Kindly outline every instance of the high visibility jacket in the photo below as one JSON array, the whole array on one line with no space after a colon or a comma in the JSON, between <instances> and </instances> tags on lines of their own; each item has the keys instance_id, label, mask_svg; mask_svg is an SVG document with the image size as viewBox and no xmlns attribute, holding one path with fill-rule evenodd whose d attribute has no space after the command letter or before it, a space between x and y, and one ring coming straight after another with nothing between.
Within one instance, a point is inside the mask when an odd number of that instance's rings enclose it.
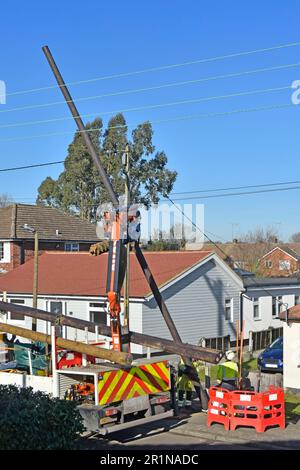
<instances>
[{"instance_id":1,"label":"high visibility jacket","mask_svg":"<svg viewBox=\"0 0 300 470\"><path fill-rule=\"evenodd\" d=\"M227 361L224 363L220 364L217 373L217 379L221 381L232 380L238 377L238 366L236 362L231 361Z\"/></svg>"},{"instance_id":2,"label":"high visibility jacket","mask_svg":"<svg viewBox=\"0 0 300 470\"><path fill-rule=\"evenodd\" d=\"M179 374L177 382L177 387L179 390L186 391L192 391L193 389L193 383L185 373L180 374L182 375ZM198 376L201 368L201 364L200 361L194 361L193 364L196 369ZM184 365L183 361L181 361L179 366L179 370L182 369L184 370Z\"/></svg>"}]
</instances>

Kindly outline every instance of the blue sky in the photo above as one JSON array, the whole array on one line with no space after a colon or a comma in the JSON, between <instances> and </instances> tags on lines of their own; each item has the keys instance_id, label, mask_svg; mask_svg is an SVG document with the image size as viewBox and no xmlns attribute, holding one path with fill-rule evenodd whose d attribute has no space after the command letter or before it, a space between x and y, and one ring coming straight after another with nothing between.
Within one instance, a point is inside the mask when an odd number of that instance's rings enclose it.
<instances>
[{"instance_id":1,"label":"blue sky","mask_svg":"<svg viewBox=\"0 0 300 470\"><path fill-rule=\"evenodd\" d=\"M60 160L64 159L76 127L71 119L28 125L18 125L30 122L70 117L65 104L21 111L8 111L12 108L62 101L59 89L49 89L33 93L11 94L15 92L54 85L54 79L41 50L42 45L48 44L66 81L70 82L111 75L263 48L300 41L299 22L300 4L296 0L253 2L169 0L100 2L93 0L85 4L76 0L64 2L54 0L44 3L15 1L1 6L1 43L0 80L5 80L8 95L6 105L0 105L0 168ZM155 146L168 154L169 167L179 172L174 192L299 180L299 106L293 106L264 111L158 123L179 116L222 113L235 110L290 104L292 89L282 90L189 104L124 112L130 128L145 120L153 121ZM257 226L273 225L280 229L281 237L287 239L294 231L300 231L299 210L299 190L192 201L205 203L205 229L224 239L230 239L233 231L235 236ZM289 87L294 80L300 79L300 66L292 68L163 89L92 100L77 104L81 113L101 116L106 123L112 111L272 88ZM73 97L78 98L154 86L300 62L300 45L261 53L179 67L167 70L92 82L69 87ZM63 166L45 168L0 174L0 193L7 192L20 202L34 202L39 184L48 174L56 179ZM56 133L64 135L41 136Z\"/></svg>"}]
</instances>

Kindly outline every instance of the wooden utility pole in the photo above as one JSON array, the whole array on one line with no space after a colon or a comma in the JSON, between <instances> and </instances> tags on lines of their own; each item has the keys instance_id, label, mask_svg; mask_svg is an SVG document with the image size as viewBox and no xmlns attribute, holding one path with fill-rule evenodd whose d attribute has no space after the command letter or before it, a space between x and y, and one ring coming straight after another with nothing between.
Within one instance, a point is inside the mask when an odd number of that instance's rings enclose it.
<instances>
[{"instance_id":1,"label":"wooden utility pole","mask_svg":"<svg viewBox=\"0 0 300 470\"><path fill-rule=\"evenodd\" d=\"M187 354L197 360L202 360L213 364L217 364L223 356L222 352L215 350L185 343L179 343L175 341L165 339L139 333L130 331L125 328L124 334L129 336L130 343L140 344L146 347L151 347L152 349L163 350L167 352L182 355ZM34 317L53 324L55 323L57 316L53 313L42 310L36 310L30 307L22 305L3 302L0 301L0 310L6 312L10 311L15 313L20 314L34 318ZM110 327L103 324L95 324L95 323L67 316L59 317L60 324L68 326L77 329L85 330L87 328L89 332L94 333L97 329L99 335L107 336L111 336L111 331Z\"/></svg>"},{"instance_id":2,"label":"wooden utility pole","mask_svg":"<svg viewBox=\"0 0 300 470\"><path fill-rule=\"evenodd\" d=\"M124 326L127 326L129 329L129 288L130 266L130 243L127 243L126 248L126 257L127 259L125 276L124 281ZM130 165L129 146L127 142L125 150L125 159L126 157L125 166L125 203L127 210L127 218L128 216L128 212L130 204Z\"/></svg>"},{"instance_id":3,"label":"wooden utility pole","mask_svg":"<svg viewBox=\"0 0 300 470\"><path fill-rule=\"evenodd\" d=\"M56 342L57 346L68 350L78 352L96 357L101 359L105 359L119 364L127 366L131 364L133 359L131 354L125 353L102 348L92 345L57 337ZM51 344L51 335L49 335L4 323L0 323L0 331L1 331L25 338L31 339L33 341L39 341L44 343Z\"/></svg>"},{"instance_id":4,"label":"wooden utility pole","mask_svg":"<svg viewBox=\"0 0 300 470\"><path fill-rule=\"evenodd\" d=\"M33 308L37 309L38 299L38 266L39 246L39 241L38 232L39 231L35 230L34 235L34 265L33 286ZM32 330L36 332L37 326L37 324L36 319L32 319Z\"/></svg>"}]
</instances>

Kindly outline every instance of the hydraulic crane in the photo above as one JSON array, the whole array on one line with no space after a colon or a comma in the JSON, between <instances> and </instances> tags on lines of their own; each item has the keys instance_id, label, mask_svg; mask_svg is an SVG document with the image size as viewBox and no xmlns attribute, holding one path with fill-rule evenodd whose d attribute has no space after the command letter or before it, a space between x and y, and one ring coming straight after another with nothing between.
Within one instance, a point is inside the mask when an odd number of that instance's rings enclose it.
<instances>
[{"instance_id":1,"label":"hydraulic crane","mask_svg":"<svg viewBox=\"0 0 300 470\"><path fill-rule=\"evenodd\" d=\"M122 351L122 329L120 321L120 314L121 310L120 299L120 294L124 280L126 268L126 244L133 241L137 258L146 279L151 289L158 306L165 320L173 340L179 343L182 343L181 339L172 318L155 281L145 258L139 245L138 237L134 238L130 238L130 225L139 218L139 212L129 215L128 208L120 209L117 196L105 171L88 132L85 127L78 111L48 47L44 45L43 50L46 57L68 106L87 147L89 153L94 162L113 207L111 211L104 214L104 218L108 223L110 235L108 265L107 288L113 349L116 351ZM183 359L187 367L187 372L193 383L196 392L199 397L203 409L207 409L207 396L202 388L191 358L183 356ZM96 246L94 249L95 254L99 251Z\"/></svg>"}]
</instances>

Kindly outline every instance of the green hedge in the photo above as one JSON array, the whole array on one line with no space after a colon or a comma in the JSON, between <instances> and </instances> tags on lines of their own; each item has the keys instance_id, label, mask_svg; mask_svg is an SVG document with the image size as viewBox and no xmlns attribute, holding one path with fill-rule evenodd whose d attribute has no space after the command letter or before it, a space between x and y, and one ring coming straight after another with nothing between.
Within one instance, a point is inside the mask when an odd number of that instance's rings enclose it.
<instances>
[{"instance_id":1,"label":"green hedge","mask_svg":"<svg viewBox=\"0 0 300 470\"><path fill-rule=\"evenodd\" d=\"M77 445L77 441L80 433L84 431L82 419L75 402L51 398L43 392L33 392L32 388L19 388L15 386L4 386L0 385L0 450L40 450L63 449L75 449Z\"/></svg>"}]
</instances>

